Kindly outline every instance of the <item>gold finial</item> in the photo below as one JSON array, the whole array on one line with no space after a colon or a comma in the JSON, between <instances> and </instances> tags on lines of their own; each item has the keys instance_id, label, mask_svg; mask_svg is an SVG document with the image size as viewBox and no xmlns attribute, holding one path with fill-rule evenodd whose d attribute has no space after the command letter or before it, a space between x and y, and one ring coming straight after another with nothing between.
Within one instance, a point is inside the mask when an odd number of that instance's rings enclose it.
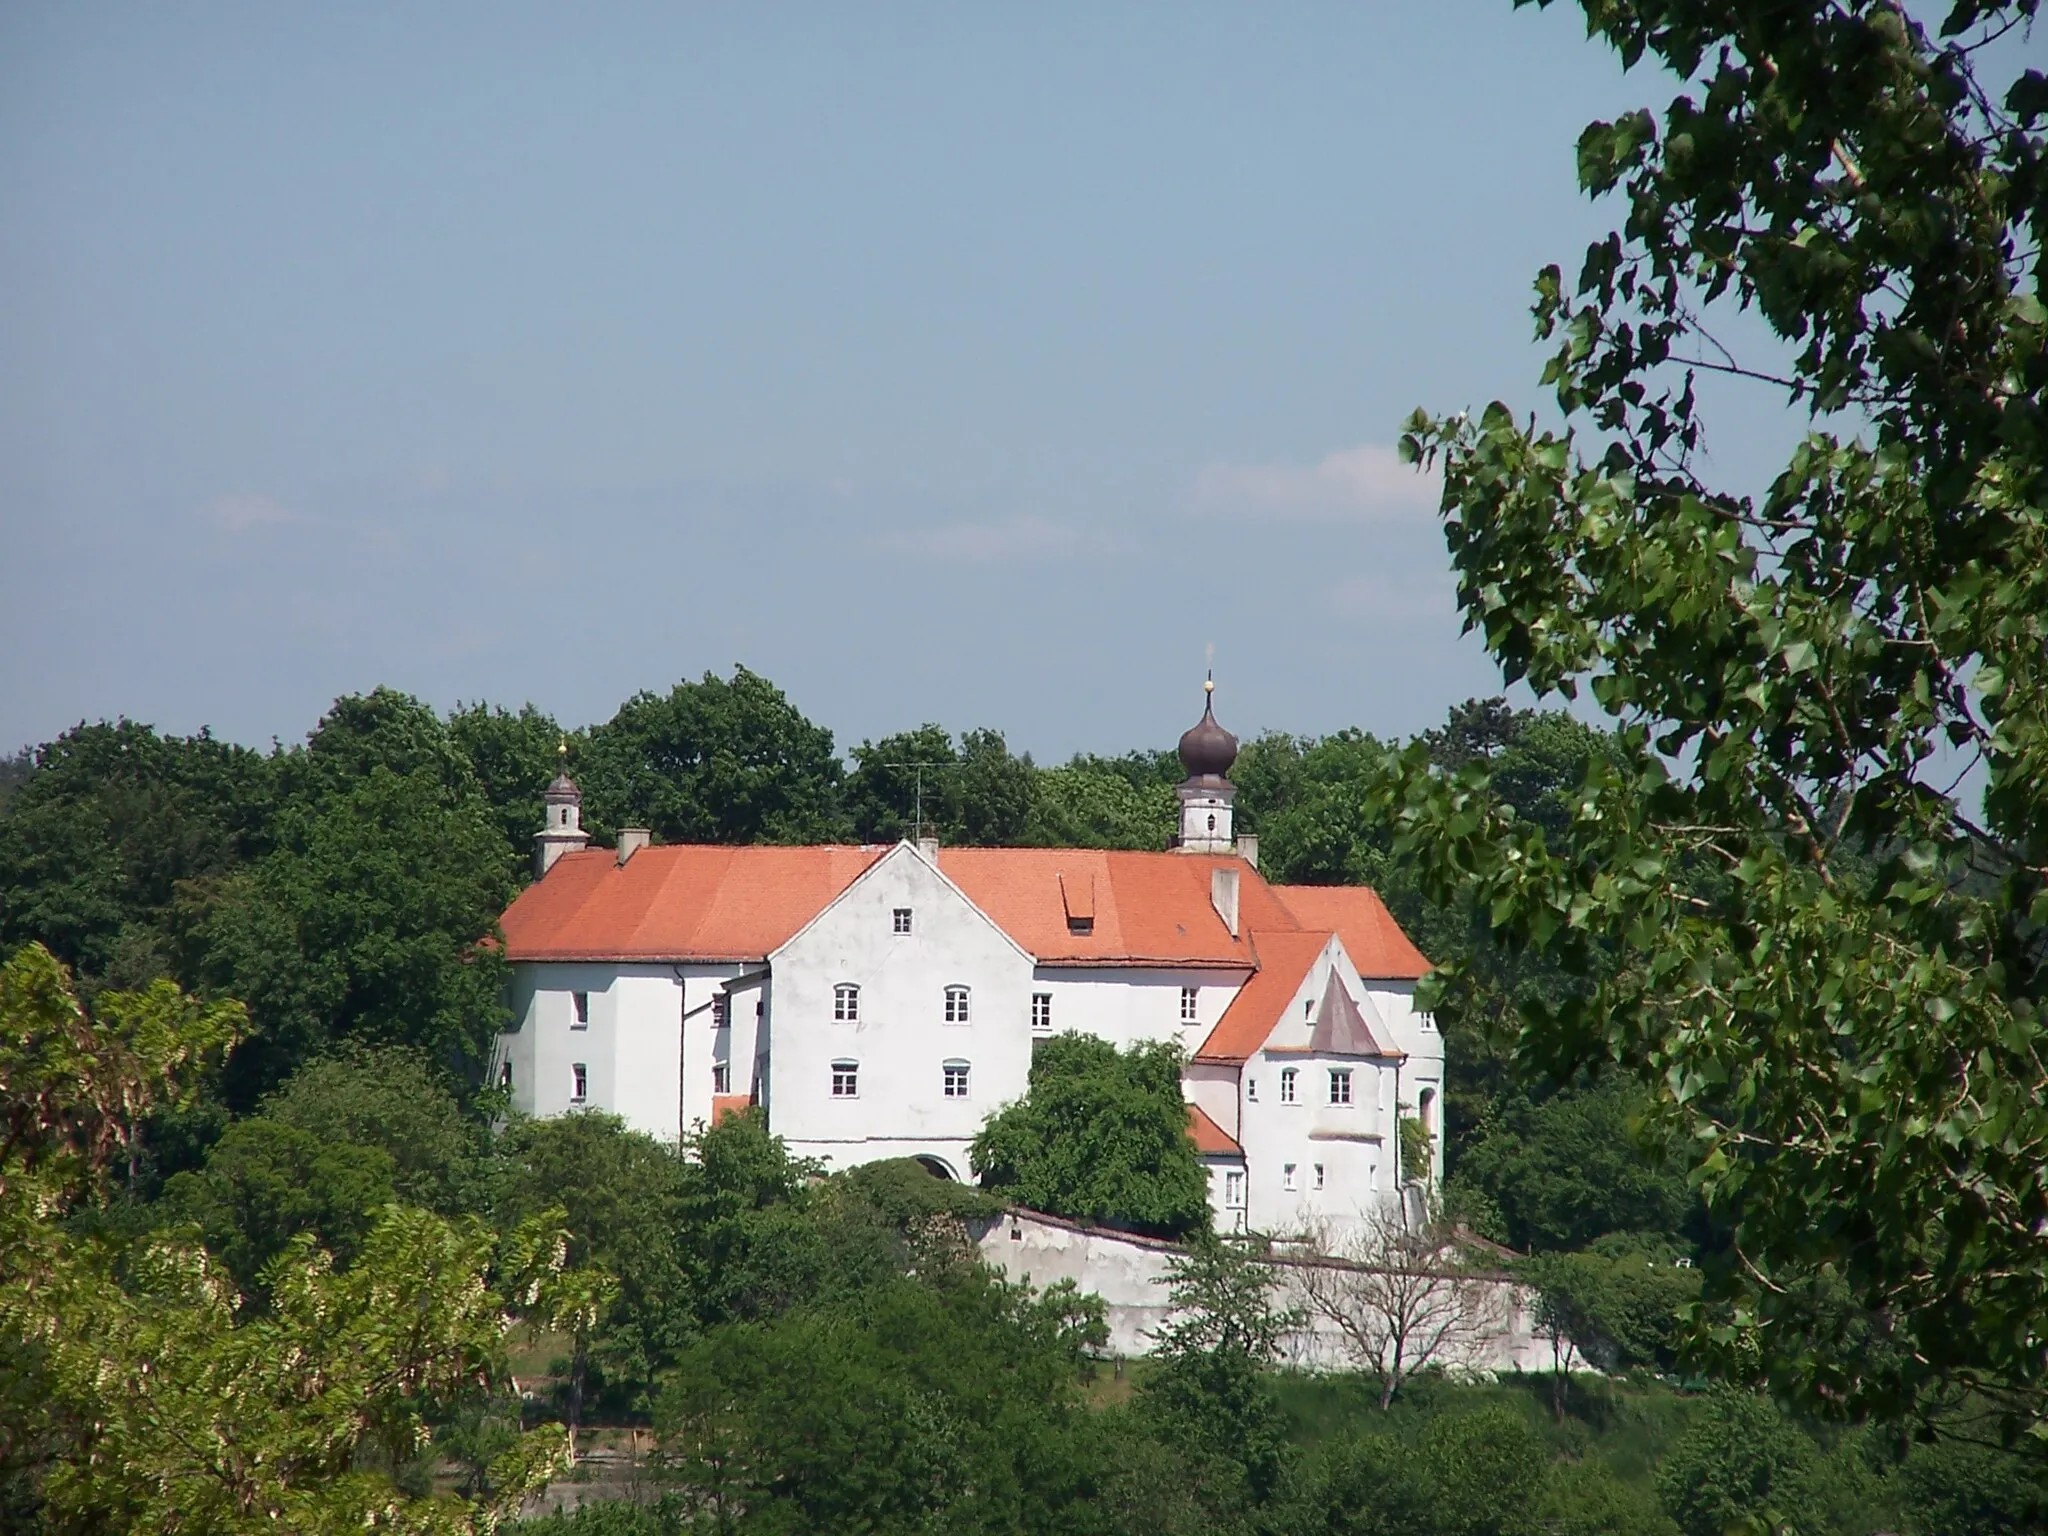
<instances>
[{"instance_id":1,"label":"gold finial","mask_svg":"<svg viewBox=\"0 0 2048 1536\"><path fill-rule=\"evenodd\" d=\"M1214 688L1213 675L1205 679L1204 688L1205 694L1213 694Z\"/></svg>"},{"instance_id":2,"label":"gold finial","mask_svg":"<svg viewBox=\"0 0 2048 1536\"><path fill-rule=\"evenodd\" d=\"M558 759L565 763L569 748L566 736L560 739L558 746Z\"/></svg>"}]
</instances>

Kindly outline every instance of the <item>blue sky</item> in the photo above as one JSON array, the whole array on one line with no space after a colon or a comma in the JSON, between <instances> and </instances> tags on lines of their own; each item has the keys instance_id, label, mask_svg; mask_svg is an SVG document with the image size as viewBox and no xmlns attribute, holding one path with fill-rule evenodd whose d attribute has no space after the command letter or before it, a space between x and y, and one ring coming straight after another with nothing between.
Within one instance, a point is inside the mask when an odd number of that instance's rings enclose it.
<instances>
[{"instance_id":1,"label":"blue sky","mask_svg":"<svg viewBox=\"0 0 2048 1536\"><path fill-rule=\"evenodd\" d=\"M1527 307L1537 267L1576 259L1610 216L1576 194L1572 145L1585 121L1668 98L1674 86L1586 42L1576 10L1513 11L1504 0L1420 4L1014 6L10 5L0 20L0 750L112 714L254 742L299 737L334 695L387 683L435 700L533 701L573 724L605 717L631 692L745 662L847 742L923 722L996 727L1040 757L1170 743L1197 710L1205 647L1214 644L1220 716L1235 729L1416 731L1498 682L1476 642L1461 638L1430 490L1391 458L1408 409L1542 403ZM1769 402L1731 407L1715 445L1731 478L1754 478L1788 430Z\"/></svg>"}]
</instances>

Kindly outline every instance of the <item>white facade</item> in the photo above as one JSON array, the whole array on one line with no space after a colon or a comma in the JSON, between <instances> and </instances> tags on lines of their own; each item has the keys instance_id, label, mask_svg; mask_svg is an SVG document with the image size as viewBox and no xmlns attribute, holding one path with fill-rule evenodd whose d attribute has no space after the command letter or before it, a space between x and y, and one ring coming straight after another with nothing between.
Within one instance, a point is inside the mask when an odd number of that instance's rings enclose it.
<instances>
[{"instance_id":1,"label":"white facade","mask_svg":"<svg viewBox=\"0 0 2048 1536\"><path fill-rule=\"evenodd\" d=\"M886 855L769 959L776 980L767 1102L773 1127L794 1152L838 1167L890 1157L917 1156L939 1164L954 1178L969 1178L967 1147L992 1109L1024 1095L1030 1065L1032 960L913 847L905 842Z\"/></svg>"}]
</instances>

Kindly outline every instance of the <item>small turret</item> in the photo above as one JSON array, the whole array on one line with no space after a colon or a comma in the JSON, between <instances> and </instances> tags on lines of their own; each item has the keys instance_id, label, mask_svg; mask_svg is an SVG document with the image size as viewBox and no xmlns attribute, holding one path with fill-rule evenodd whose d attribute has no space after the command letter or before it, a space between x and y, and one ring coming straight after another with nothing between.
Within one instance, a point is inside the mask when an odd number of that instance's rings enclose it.
<instances>
[{"instance_id":1,"label":"small turret","mask_svg":"<svg viewBox=\"0 0 2048 1536\"><path fill-rule=\"evenodd\" d=\"M1204 682L1205 705L1203 717L1179 739L1179 757L1189 777L1175 790L1181 806L1179 835L1175 846L1182 852L1227 854L1236 851L1232 828L1235 787L1225 776L1237 757L1238 740L1215 720L1213 713L1213 675Z\"/></svg>"},{"instance_id":2,"label":"small turret","mask_svg":"<svg viewBox=\"0 0 2048 1536\"><path fill-rule=\"evenodd\" d=\"M580 827L581 793L566 771L567 743L565 738L558 747L559 768L556 776L543 792L544 823L535 840L535 877L544 877L555 861L565 853L585 849L590 838Z\"/></svg>"}]
</instances>

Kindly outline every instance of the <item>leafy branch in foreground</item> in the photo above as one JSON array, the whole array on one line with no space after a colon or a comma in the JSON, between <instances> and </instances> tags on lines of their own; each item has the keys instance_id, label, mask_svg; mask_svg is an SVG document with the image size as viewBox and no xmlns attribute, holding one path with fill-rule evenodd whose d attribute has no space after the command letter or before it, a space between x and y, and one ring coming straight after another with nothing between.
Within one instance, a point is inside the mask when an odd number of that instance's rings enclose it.
<instances>
[{"instance_id":1,"label":"leafy branch in foreground","mask_svg":"<svg viewBox=\"0 0 2048 1536\"><path fill-rule=\"evenodd\" d=\"M241 1027L239 1005L199 1006L165 983L139 994L104 994L88 1014L50 953L32 944L0 968L0 1105L8 1132L0 1178L0 1401L7 1403L6 1472L32 1480L50 1530L391 1531L452 1534L489 1530L560 1464L563 1435L553 1427L514 1438L489 1471L490 1498L409 1497L391 1472L430 1447L429 1412L503 1379L502 1343L515 1305L553 1318L566 1285L561 1234L529 1223L501 1242L484 1227L387 1205L344 1272L303 1234L263 1269L268 1308L246 1316L238 1289L198 1245L156 1234L131 1244L80 1233L60 1219L74 1206L103 1199L110 1165L132 1141L132 1127L153 1105L185 1102L201 1069L217 1061ZM511 1300L493 1282L508 1275Z\"/></svg>"},{"instance_id":2,"label":"leafy branch in foreground","mask_svg":"<svg viewBox=\"0 0 2048 1536\"><path fill-rule=\"evenodd\" d=\"M1584 0L1589 26L1631 64L1652 56L1686 82L1668 108L1588 127L1578 146L1582 185L1626 199L1625 227L1590 248L1575 287L1553 267L1537 281L1537 331L1556 346L1545 375L1571 425L1559 435L1493 404L1478 417L1412 418L1403 451L1442 470L1444 524L1465 614L1511 681L1574 698L1583 685L1621 730L1588 771L1564 825L1541 829L1513 815L1479 763L1445 774L1413 748L1390 764L1378 802L1433 893L1470 903L1502 941L1588 979L1584 990L1525 1005L1520 1046L1528 1063L1558 1076L1615 1063L1646 1085L1713 1218L1728 1234L1697 1333L1720 1363L1835 1411L1932 1415L1953 1392L1975 1388L2001 1404L2008 1434L2048 1435L2048 1079L2040 1006L2048 908L2048 438L2041 259L2048 82L2037 69L1987 81L1992 33L2032 22L2035 3L1957 3L1938 37L1886 0L1756 7L1725 0ZM1776 378L1815 426L1760 500L1706 484L1698 371ZM1737 361L1708 326L1738 306L1763 318L1783 361ZM1987 784L1981 818L1957 794L1973 766Z\"/></svg>"}]
</instances>

